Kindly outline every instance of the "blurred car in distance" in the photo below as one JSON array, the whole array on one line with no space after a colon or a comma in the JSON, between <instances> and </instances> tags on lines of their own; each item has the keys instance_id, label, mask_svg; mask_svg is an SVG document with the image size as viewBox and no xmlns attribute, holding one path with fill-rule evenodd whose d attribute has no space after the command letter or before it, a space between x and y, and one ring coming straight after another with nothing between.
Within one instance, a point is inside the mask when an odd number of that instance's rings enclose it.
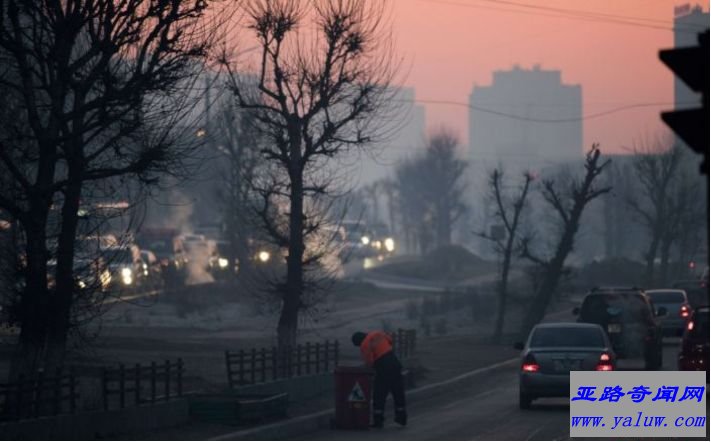
<instances>
[{"instance_id":1,"label":"blurred car in distance","mask_svg":"<svg viewBox=\"0 0 711 442\"><path fill-rule=\"evenodd\" d=\"M681 350L678 359L678 366L679 370L688 371L706 371L707 384L709 380L709 306L704 307L698 307L692 312L690 320L687 323L682 340Z\"/></svg>"}]
</instances>

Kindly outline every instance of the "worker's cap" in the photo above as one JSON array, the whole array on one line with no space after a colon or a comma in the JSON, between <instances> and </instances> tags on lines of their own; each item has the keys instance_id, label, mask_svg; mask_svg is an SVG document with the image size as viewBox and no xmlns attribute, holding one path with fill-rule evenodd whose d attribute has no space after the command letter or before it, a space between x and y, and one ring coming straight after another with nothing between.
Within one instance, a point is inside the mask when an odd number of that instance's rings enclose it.
<instances>
[{"instance_id":1,"label":"worker's cap","mask_svg":"<svg viewBox=\"0 0 711 442\"><path fill-rule=\"evenodd\" d=\"M352 335L351 339L353 344L354 345L359 347L366 337L366 333L362 332L356 332Z\"/></svg>"}]
</instances>

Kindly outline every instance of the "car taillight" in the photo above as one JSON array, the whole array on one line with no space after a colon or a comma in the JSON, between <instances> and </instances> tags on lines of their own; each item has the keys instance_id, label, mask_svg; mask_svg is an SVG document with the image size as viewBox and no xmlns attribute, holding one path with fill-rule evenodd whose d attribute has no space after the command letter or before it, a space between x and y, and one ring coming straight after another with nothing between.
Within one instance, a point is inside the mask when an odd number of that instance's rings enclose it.
<instances>
[{"instance_id":1,"label":"car taillight","mask_svg":"<svg viewBox=\"0 0 711 442\"><path fill-rule=\"evenodd\" d=\"M688 331L692 331L694 327L694 323L693 321L689 321L687 325L687 329Z\"/></svg>"},{"instance_id":2,"label":"car taillight","mask_svg":"<svg viewBox=\"0 0 711 442\"><path fill-rule=\"evenodd\" d=\"M529 354L530 355L527 355L523 362L521 369L524 372L528 372L530 373L539 371L540 367L537 363L533 355Z\"/></svg>"},{"instance_id":3,"label":"car taillight","mask_svg":"<svg viewBox=\"0 0 711 442\"><path fill-rule=\"evenodd\" d=\"M610 355L606 353L602 353L600 356L599 361L596 367L596 371L613 371L613 366L611 361L611 357Z\"/></svg>"},{"instance_id":4,"label":"car taillight","mask_svg":"<svg viewBox=\"0 0 711 442\"><path fill-rule=\"evenodd\" d=\"M685 305L682 305L680 309L680 317L684 318L688 318L690 314L689 307Z\"/></svg>"}]
</instances>

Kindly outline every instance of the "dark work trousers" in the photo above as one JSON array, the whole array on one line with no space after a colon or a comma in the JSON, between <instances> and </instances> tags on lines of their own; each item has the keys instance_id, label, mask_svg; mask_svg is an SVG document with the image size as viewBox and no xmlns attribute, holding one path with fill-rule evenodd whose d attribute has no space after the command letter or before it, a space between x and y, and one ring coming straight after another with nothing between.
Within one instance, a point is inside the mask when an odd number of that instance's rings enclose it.
<instances>
[{"instance_id":1,"label":"dark work trousers","mask_svg":"<svg viewBox=\"0 0 711 442\"><path fill-rule=\"evenodd\" d=\"M404 385L402 374L402 367L396 356L391 351L382 356L374 362L375 375L373 397L373 415L375 424L382 423L384 419L385 404L388 394L392 392L395 406L396 416L400 414L404 415L406 408Z\"/></svg>"}]
</instances>

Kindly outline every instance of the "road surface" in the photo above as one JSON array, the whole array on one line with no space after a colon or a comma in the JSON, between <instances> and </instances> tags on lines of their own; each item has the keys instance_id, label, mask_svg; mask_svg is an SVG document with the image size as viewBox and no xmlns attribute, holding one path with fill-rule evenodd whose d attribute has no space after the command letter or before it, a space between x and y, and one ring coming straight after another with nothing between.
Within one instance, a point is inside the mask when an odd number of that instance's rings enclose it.
<instances>
[{"instance_id":1,"label":"road surface","mask_svg":"<svg viewBox=\"0 0 711 442\"><path fill-rule=\"evenodd\" d=\"M560 440L569 438L569 413L568 400L564 398L541 399L534 401L531 409L524 411L518 408L518 364L472 378L471 385L451 391L444 392L430 398L419 400L409 408L410 422L404 429L392 422L392 409L387 409L389 414L385 429L364 432L342 431L323 431L306 435L298 440ZM665 343L663 370L674 370L678 353L679 339ZM642 369L642 361L630 361L623 364L622 369Z\"/></svg>"}]
</instances>

